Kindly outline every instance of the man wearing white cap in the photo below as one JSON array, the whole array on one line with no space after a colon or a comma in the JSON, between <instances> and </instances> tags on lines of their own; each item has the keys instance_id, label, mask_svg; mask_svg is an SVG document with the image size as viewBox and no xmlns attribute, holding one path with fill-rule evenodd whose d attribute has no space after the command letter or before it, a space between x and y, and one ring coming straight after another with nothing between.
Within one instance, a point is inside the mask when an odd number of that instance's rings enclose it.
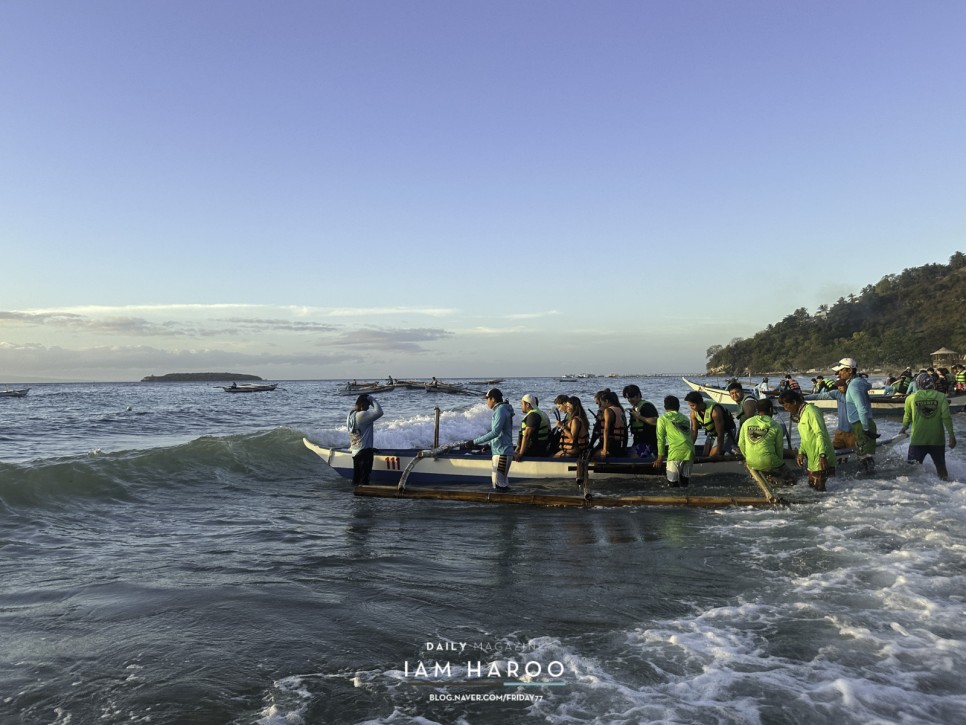
<instances>
[{"instance_id":1,"label":"man wearing white cap","mask_svg":"<svg viewBox=\"0 0 966 725\"><path fill-rule=\"evenodd\" d=\"M852 358L843 358L832 368L839 380L849 381L845 396L846 410L852 432L855 436L855 449L865 470L870 472L874 470L875 466L873 457L878 436L876 424L872 417L872 409L868 391L872 387L866 378L857 374L857 362Z\"/></svg>"},{"instance_id":2,"label":"man wearing white cap","mask_svg":"<svg viewBox=\"0 0 966 725\"><path fill-rule=\"evenodd\" d=\"M550 427L549 420L546 414L538 408L538 398L531 394L525 394L521 400L521 409L524 415L517 446L514 456L514 461L521 461L525 453L531 456L547 456L550 437Z\"/></svg>"}]
</instances>

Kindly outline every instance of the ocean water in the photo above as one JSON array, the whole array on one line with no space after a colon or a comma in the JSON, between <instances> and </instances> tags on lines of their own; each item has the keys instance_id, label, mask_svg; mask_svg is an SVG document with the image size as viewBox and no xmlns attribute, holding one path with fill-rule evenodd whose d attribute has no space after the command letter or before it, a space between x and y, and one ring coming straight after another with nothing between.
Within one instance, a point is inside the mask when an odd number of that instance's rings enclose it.
<instances>
[{"instance_id":1,"label":"ocean water","mask_svg":"<svg viewBox=\"0 0 966 725\"><path fill-rule=\"evenodd\" d=\"M336 396L337 381L284 382L276 392L232 396L205 384L36 385L24 399L0 399L0 723L648 723L966 723L966 444L948 454L950 482L939 482L931 465L908 466L903 443L881 456L875 477L839 476L815 504L767 509L546 509L521 506L360 498L300 442L304 434L324 444L344 444L342 423L355 398ZM397 391L378 397L388 412L376 425L377 446L431 446L434 406L440 406L442 443L463 439L486 430L490 414L479 399ZM688 392L679 378L559 381L515 378L500 385L513 400L533 391L547 404L558 392L578 393L588 403L598 387L637 382L652 401ZM882 419L879 428L888 437L899 429L898 419ZM958 414L957 432L966 439L966 416Z\"/></svg>"}]
</instances>

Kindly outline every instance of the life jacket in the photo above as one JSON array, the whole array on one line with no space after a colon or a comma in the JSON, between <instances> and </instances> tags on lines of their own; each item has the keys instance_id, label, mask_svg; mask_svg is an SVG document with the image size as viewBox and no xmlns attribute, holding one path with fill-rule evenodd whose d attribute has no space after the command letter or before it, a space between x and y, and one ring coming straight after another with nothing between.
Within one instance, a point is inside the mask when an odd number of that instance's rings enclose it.
<instances>
[{"instance_id":1,"label":"life jacket","mask_svg":"<svg viewBox=\"0 0 966 725\"><path fill-rule=\"evenodd\" d=\"M900 394L906 395L911 380L910 376L902 375L899 379L895 384L896 391Z\"/></svg>"},{"instance_id":2,"label":"life jacket","mask_svg":"<svg viewBox=\"0 0 966 725\"><path fill-rule=\"evenodd\" d=\"M609 439L613 447L615 445L621 449L626 448L628 439L628 429L624 410L619 406L613 404L608 407L614 412L615 423L610 432ZM601 421L602 426L604 421Z\"/></svg>"},{"instance_id":3,"label":"life jacket","mask_svg":"<svg viewBox=\"0 0 966 725\"><path fill-rule=\"evenodd\" d=\"M521 439L527 427L526 422L527 417L534 413L538 414L540 418L540 422L535 433L535 435L532 439L534 445L546 448L550 438L550 427L549 420L546 414L538 408L532 408L529 412L525 414L521 423L520 431Z\"/></svg>"},{"instance_id":4,"label":"life jacket","mask_svg":"<svg viewBox=\"0 0 966 725\"><path fill-rule=\"evenodd\" d=\"M629 424L631 433L636 436L642 435L647 425L644 421L632 417ZM633 408L640 413L643 406L649 402L643 399Z\"/></svg>"},{"instance_id":5,"label":"life jacket","mask_svg":"<svg viewBox=\"0 0 966 725\"><path fill-rule=\"evenodd\" d=\"M713 418L713 413L716 408L721 410L723 415L724 421L725 435L730 434L734 439L736 427L735 421L731 413L718 403L715 403L706 407L703 414L699 414L695 410L695 415L699 425L705 430L709 437L715 437L717 434L716 427Z\"/></svg>"},{"instance_id":6,"label":"life jacket","mask_svg":"<svg viewBox=\"0 0 966 725\"><path fill-rule=\"evenodd\" d=\"M966 369L965 369L959 371L955 374L956 388L957 391L966 390Z\"/></svg>"},{"instance_id":7,"label":"life jacket","mask_svg":"<svg viewBox=\"0 0 966 725\"><path fill-rule=\"evenodd\" d=\"M576 441L570 437L568 429L565 428L561 438L560 449L564 454L569 456L578 454L583 450L587 448L589 444L589 433L588 426L581 420L581 430ZM567 422L570 422L569 417Z\"/></svg>"}]
</instances>

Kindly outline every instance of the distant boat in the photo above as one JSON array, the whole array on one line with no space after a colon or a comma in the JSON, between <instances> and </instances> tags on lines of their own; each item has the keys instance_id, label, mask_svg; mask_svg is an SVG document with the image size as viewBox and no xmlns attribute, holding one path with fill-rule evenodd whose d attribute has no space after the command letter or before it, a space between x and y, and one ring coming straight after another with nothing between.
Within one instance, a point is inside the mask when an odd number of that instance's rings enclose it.
<instances>
[{"instance_id":1,"label":"distant boat","mask_svg":"<svg viewBox=\"0 0 966 725\"><path fill-rule=\"evenodd\" d=\"M348 384L338 388L337 395L343 395L374 394L386 392L393 390L396 386L392 385L360 384Z\"/></svg>"},{"instance_id":2,"label":"distant boat","mask_svg":"<svg viewBox=\"0 0 966 725\"><path fill-rule=\"evenodd\" d=\"M588 373L583 373L579 374L566 374L562 376L558 380L558 382L571 382L590 379L598 377L596 374Z\"/></svg>"},{"instance_id":3,"label":"distant boat","mask_svg":"<svg viewBox=\"0 0 966 725\"><path fill-rule=\"evenodd\" d=\"M232 393L247 393L273 391L277 388L277 383L273 384L247 384L227 386L220 386L225 392Z\"/></svg>"},{"instance_id":4,"label":"distant boat","mask_svg":"<svg viewBox=\"0 0 966 725\"><path fill-rule=\"evenodd\" d=\"M431 383L424 386L426 392L431 393L442 393L457 394L479 396L483 396L484 392L479 390L467 388L460 384L450 384L437 381L435 384Z\"/></svg>"},{"instance_id":5,"label":"distant boat","mask_svg":"<svg viewBox=\"0 0 966 725\"><path fill-rule=\"evenodd\" d=\"M31 388L24 388L22 389L8 389L0 390L0 397L25 397L30 389Z\"/></svg>"}]
</instances>

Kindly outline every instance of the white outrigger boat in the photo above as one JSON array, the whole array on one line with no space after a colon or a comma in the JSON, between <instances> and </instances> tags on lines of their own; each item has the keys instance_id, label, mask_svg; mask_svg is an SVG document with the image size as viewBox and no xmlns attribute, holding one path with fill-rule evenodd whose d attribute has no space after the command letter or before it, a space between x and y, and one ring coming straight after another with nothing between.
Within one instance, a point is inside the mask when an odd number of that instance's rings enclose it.
<instances>
[{"instance_id":1,"label":"white outrigger boat","mask_svg":"<svg viewBox=\"0 0 966 725\"><path fill-rule=\"evenodd\" d=\"M750 477L764 495L748 495L749 471L740 457L697 458L692 468L691 487L686 489L668 489L663 468L657 470L648 459L630 458L590 461L573 458L529 458L512 464L510 475L511 492L499 493L491 488L491 457L487 452L453 450L454 446L443 446L432 450L379 448L376 453L369 485L354 487L355 495L395 498L416 498L581 507L638 505L715 507L735 505L761 506L786 503L753 471ZM304 445L323 460L341 477L351 481L353 474L352 456L348 450L322 446L303 438ZM622 484L633 485L637 492L629 495L608 484L604 494L600 487L611 480L623 489ZM837 451L837 465L846 464L855 457L849 449ZM569 485L578 485L577 493L560 493ZM591 495L590 482L597 484L597 490Z\"/></svg>"},{"instance_id":2,"label":"white outrigger boat","mask_svg":"<svg viewBox=\"0 0 966 725\"><path fill-rule=\"evenodd\" d=\"M887 396L879 394L870 396L873 414L903 416L905 396ZM734 409L734 403L727 390L704 385L682 378L685 383L692 389L702 393L715 402ZM837 412L837 400L830 398L812 398L811 395L802 391L808 403L814 404L820 411L833 413ZM963 412L966 408L966 394L959 394L948 399L951 413ZM745 389L748 394L754 393Z\"/></svg>"},{"instance_id":3,"label":"white outrigger boat","mask_svg":"<svg viewBox=\"0 0 966 725\"><path fill-rule=\"evenodd\" d=\"M16 397L18 398L26 396L30 389L31 388L23 388L21 389L8 389L0 390L0 397Z\"/></svg>"},{"instance_id":4,"label":"white outrigger boat","mask_svg":"<svg viewBox=\"0 0 966 725\"><path fill-rule=\"evenodd\" d=\"M375 484L398 486L405 470L409 467L410 473L403 485L490 483L492 460L490 454L477 449L472 451L448 450L425 451L418 449L400 449L378 448L370 479ZM578 459L573 457L530 457L512 464L510 479L515 482L530 481L574 481L578 467ZM664 468L653 468L652 460L637 458L613 458L606 461L591 461L586 464L590 480L610 479L640 479L645 476L664 478ZM746 474L744 461L731 455L720 458L697 458L692 469L692 478L709 475ZM353 476L353 459L348 450L320 446L304 438L304 445L319 456L341 477L351 480Z\"/></svg>"}]
</instances>

